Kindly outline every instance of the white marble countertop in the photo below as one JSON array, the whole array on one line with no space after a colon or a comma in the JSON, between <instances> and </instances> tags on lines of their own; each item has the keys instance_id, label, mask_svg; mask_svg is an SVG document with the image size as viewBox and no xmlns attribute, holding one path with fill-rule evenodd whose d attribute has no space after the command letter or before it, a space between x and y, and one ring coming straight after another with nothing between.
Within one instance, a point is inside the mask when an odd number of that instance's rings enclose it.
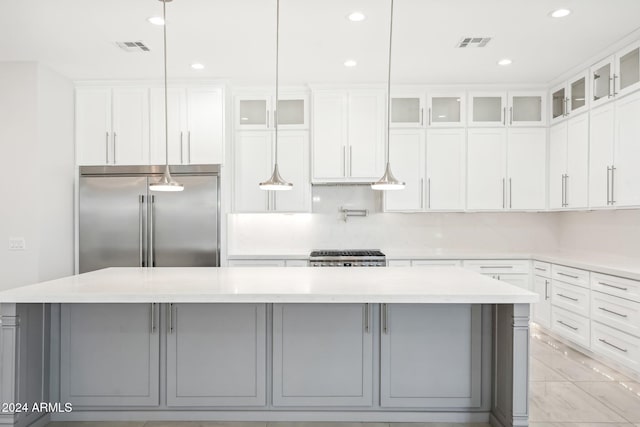
<instances>
[{"instance_id":1,"label":"white marble countertop","mask_svg":"<svg viewBox=\"0 0 640 427\"><path fill-rule=\"evenodd\" d=\"M538 295L530 291L459 268L414 268L339 268L233 267L223 268L111 268L8 290L0 292L0 302L5 303L200 303L381 303L462 303L497 304L534 303L538 301Z\"/></svg>"}]
</instances>

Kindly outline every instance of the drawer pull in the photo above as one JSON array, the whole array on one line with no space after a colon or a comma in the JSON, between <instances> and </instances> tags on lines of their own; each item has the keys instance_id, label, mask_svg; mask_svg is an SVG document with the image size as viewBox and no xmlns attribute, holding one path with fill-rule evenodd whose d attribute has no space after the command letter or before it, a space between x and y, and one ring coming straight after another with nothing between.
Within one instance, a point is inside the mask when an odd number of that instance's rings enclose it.
<instances>
[{"instance_id":1,"label":"drawer pull","mask_svg":"<svg viewBox=\"0 0 640 427\"><path fill-rule=\"evenodd\" d=\"M571 329L575 331L579 330L578 329L577 327L574 327L563 322L558 320L557 323L558 323Z\"/></svg>"},{"instance_id":2,"label":"drawer pull","mask_svg":"<svg viewBox=\"0 0 640 427\"><path fill-rule=\"evenodd\" d=\"M497 265L495 266L480 266L480 268L496 268L505 269L509 269L513 268L513 266L507 265Z\"/></svg>"},{"instance_id":3,"label":"drawer pull","mask_svg":"<svg viewBox=\"0 0 640 427\"><path fill-rule=\"evenodd\" d=\"M557 272L558 275L563 275L561 276L569 277L574 279L578 279L580 277L578 276L572 275L560 272Z\"/></svg>"},{"instance_id":4,"label":"drawer pull","mask_svg":"<svg viewBox=\"0 0 640 427\"><path fill-rule=\"evenodd\" d=\"M543 271L546 272L547 270L546 268L536 267L534 268L539 271Z\"/></svg>"},{"instance_id":5,"label":"drawer pull","mask_svg":"<svg viewBox=\"0 0 640 427\"><path fill-rule=\"evenodd\" d=\"M621 287L613 285L603 282L598 282L598 284L609 287L621 290L626 291L629 289L627 288Z\"/></svg>"},{"instance_id":6,"label":"drawer pull","mask_svg":"<svg viewBox=\"0 0 640 427\"><path fill-rule=\"evenodd\" d=\"M574 301L576 302L580 300L578 299L564 295L565 294L556 294L557 296Z\"/></svg>"},{"instance_id":7,"label":"drawer pull","mask_svg":"<svg viewBox=\"0 0 640 427\"><path fill-rule=\"evenodd\" d=\"M603 307L597 307L601 310L621 317L626 318L629 316L622 314L621 314Z\"/></svg>"},{"instance_id":8,"label":"drawer pull","mask_svg":"<svg viewBox=\"0 0 640 427\"><path fill-rule=\"evenodd\" d=\"M627 353L629 351L626 349L624 349L613 344L612 344L605 340L600 338L599 341L612 347L620 351Z\"/></svg>"}]
</instances>

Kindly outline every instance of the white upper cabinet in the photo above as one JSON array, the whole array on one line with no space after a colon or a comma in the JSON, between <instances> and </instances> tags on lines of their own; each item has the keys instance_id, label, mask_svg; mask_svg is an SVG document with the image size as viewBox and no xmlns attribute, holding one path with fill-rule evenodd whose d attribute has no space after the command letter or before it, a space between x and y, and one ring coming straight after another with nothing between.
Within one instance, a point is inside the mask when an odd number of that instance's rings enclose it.
<instances>
[{"instance_id":1,"label":"white upper cabinet","mask_svg":"<svg viewBox=\"0 0 640 427\"><path fill-rule=\"evenodd\" d=\"M588 208L589 150L589 114L583 114L572 118L567 121L552 126L550 132L549 179L549 205L550 209L573 208Z\"/></svg>"},{"instance_id":2,"label":"white upper cabinet","mask_svg":"<svg viewBox=\"0 0 640 427\"><path fill-rule=\"evenodd\" d=\"M385 93L381 90L372 90L322 91L313 92L313 125L312 129L313 151L313 180L317 182L370 182L379 178L384 169Z\"/></svg>"},{"instance_id":3,"label":"white upper cabinet","mask_svg":"<svg viewBox=\"0 0 640 427\"><path fill-rule=\"evenodd\" d=\"M545 93L538 91L518 91L514 92L469 92L469 127L500 127L504 126L517 127L533 127L542 126L546 124Z\"/></svg>"},{"instance_id":4,"label":"white upper cabinet","mask_svg":"<svg viewBox=\"0 0 640 427\"><path fill-rule=\"evenodd\" d=\"M453 92L429 93L427 98L428 106L427 122L429 127L464 127L466 124L465 109L465 101L466 97L463 91Z\"/></svg>"},{"instance_id":5,"label":"white upper cabinet","mask_svg":"<svg viewBox=\"0 0 640 427\"><path fill-rule=\"evenodd\" d=\"M168 108L169 164L219 164L224 163L224 102L222 88L169 88L167 94ZM151 118L151 131L150 160L152 164L161 164L165 162L165 145L164 88L152 88L150 96Z\"/></svg>"},{"instance_id":6,"label":"white upper cabinet","mask_svg":"<svg viewBox=\"0 0 640 427\"><path fill-rule=\"evenodd\" d=\"M590 207L605 207L610 206L611 197L610 192L610 170L613 163L613 149L615 133L614 108L613 104L609 104L591 110L590 116L589 167L589 203Z\"/></svg>"},{"instance_id":7,"label":"white upper cabinet","mask_svg":"<svg viewBox=\"0 0 640 427\"><path fill-rule=\"evenodd\" d=\"M594 107L598 106L611 100L614 96L614 82L613 82L615 73L614 69L615 65L615 60L614 56L610 56L595 64L590 68L591 86L591 106Z\"/></svg>"},{"instance_id":8,"label":"white upper cabinet","mask_svg":"<svg viewBox=\"0 0 640 427\"><path fill-rule=\"evenodd\" d=\"M522 210L540 210L546 207L546 129L542 128L503 129L494 128L492 129L468 129L467 176L467 208L471 210L501 210L505 209Z\"/></svg>"},{"instance_id":9,"label":"white upper cabinet","mask_svg":"<svg viewBox=\"0 0 640 427\"><path fill-rule=\"evenodd\" d=\"M109 88L76 88L76 139L78 164L85 165L146 164L149 160L149 116L148 89L135 87L113 89Z\"/></svg>"},{"instance_id":10,"label":"white upper cabinet","mask_svg":"<svg viewBox=\"0 0 640 427\"><path fill-rule=\"evenodd\" d=\"M421 128L425 127L425 95L420 93L405 91L396 91L392 90L391 103L391 115L390 120L392 128Z\"/></svg>"},{"instance_id":11,"label":"white upper cabinet","mask_svg":"<svg viewBox=\"0 0 640 427\"><path fill-rule=\"evenodd\" d=\"M434 129L427 132L426 152L427 156L426 179L426 197L425 208L431 210L463 210L465 206L466 147L466 131L462 129Z\"/></svg>"},{"instance_id":12,"label":"white upper cabinet","mask_svg":"<svg viewBox=\"0 0 640 427\"><path fill-rule=\"evenodd\" d=\"M266 191L259 188L259 183L268 179L272 175L275 150L275 137L274 132L243 131L236 133L234 147L234 202L235 212L309 212L311 192L309 177L309 161L308 134L304 131L296 131L278 132L278 161L280 173L285 180L293 184L292 190L279 192L275 191Z\"/></svg>"},{"instance_id":13,"label":"white upper cabinet","mask_svg":"<svg viewBox=\"0 0 640 427\"><path fill-rule=\"evenodd\" d=\"M544 126L547 124L546 95L546 91L511 91L507 93L508 101L508 116L505 121L508 126L517 127L531 127Z\"/></svg>"},{"instance_id":14,"label":"white upper cabinet","mask_svg":"<svg viewBox=\"0 0 640 427\"><path fill-rule=\"evenodd\" d=\"M624 95L632 92L640 88L640 41L627 47L619 52L615 56L615 61L617 73L615 80L615 89L616 95Z\"/></svg>"},{"instance_id":15,"label":"white upper cabinet","mask_svg":"<svg viewBox=\"0 0 640 427\"><path fill-rule=\"evenodd\" d=\"M565 119L571 115L575 115L587 110L589 105L589 76L587 70L571 79L558 85L551 90L551 123L556 123Z\"/></svg>"},{"instance_id":16,"label":"white upper cabinet","mask_svg":"<svg viewBox=\"0 0 640 427\"><path fill-rule=\"evenodd\" d=\"M468 94L469 100L469 127L497 127L506 125L507 109L507 96L506 92L471 92Z\"/></svg>"},{"instance_id":17,"label":"white upper cabinet","mask_svg":"<svg viewBox=\"0 0 640 427\"><path fill-rule=\"evenodd\" d=\"M309 128L308 119L308 95L303 92L284 92L279 94L278 106L275 105L275 97L268 91L257 91L253 93L243 93L235 97L234 127L238 130L259 130L274 129L276 119L279 129L305 129Z\"/></svg>"},{"instance_id":18,"label":"white upper cabinet","mask_svg":"<svg viewBox=\"0 0 640 427\"><path fill-rule=\"evenodd\" d=\"M397 129L391 131L390 140L390 155L393 172L398 179L407 183L403 191L384 191L385 211L422 211L425 207L425 176L424 172L425 166L425 140L424 131L417 129Z\"/></svg>"},{"instance_id":19,"label":"white upper cabinet","mask_svg":"<svg viewBox=\"0 0 640 427\"><path fill-rule=\"evenodd\" d=\"M507 133L506 129L496 128L489 129L469 129L467 144L467 209L474 210L500 210L506 208L506 157Z\"/></svg>"}]
</instances>

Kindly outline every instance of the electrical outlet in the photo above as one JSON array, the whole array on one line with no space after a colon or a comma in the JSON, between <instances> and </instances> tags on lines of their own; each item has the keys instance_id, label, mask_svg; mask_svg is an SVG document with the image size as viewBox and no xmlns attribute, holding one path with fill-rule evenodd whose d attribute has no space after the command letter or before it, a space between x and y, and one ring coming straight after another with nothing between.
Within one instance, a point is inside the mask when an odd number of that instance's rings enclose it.
<instances>
[{"instance_id":1,"label":"electrical outlet","mask_svg":"<svg viewBox=\"0 0 640 427\"><path fill-rule=\"evenodd\" d=\"M9 248L7 248L11 251L24 251L26 248L26 243L24 238L22 237L10 237L9 240Z\"/></svg>"}]
</instances>

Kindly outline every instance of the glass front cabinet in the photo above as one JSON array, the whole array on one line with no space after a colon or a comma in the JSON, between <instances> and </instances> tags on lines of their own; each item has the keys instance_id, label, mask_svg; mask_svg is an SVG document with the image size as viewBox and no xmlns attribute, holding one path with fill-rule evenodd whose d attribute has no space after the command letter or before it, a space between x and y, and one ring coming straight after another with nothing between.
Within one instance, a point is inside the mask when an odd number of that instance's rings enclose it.
<instances>
[{"instance_id":1,"label":"glass front cabinet","mask_svg":"<svg viewBox=\"0 0 640 427\"><path fill-rule=\"evenodd\" d=\"M586 71L578 75L567 81L563 82L551 90L551 120L552 124L563 120L571 115L575 115L587 110L589 106L589 75Z\"/></svg>"},{"instance_id":2,"label":"glass front cabinet","mask_svg":"<svg viewBox=\"0 0 640 427\"><path fill-rule=\"evenodd\" d=\"M263 130L274 129L276 120L278 120L279 129L308 129L308 95L305 93L283 93L279 94L278 106L275 106L275 97L265 93L258 93L254 94L243 94L235 97L235 107L234 122L236 130Z\"/></svg>"},{"instance_id":3,"label":"glass front cabinet","mask_svg":"<svg viewBox=\"0 0 640 427\"><path fill-rule=\"evenodd\" d=\"M593 65L590 70L591 83L592 93L590 98L592 108L603 104L613 99L630 93L640 88L640 41L631 45Z\"/></svg>"},{"instance_id":4,"label":"glass front cabinet","mask_svg":"<svg viewBox=\"0 0 640 427\"><path fill-rule=\"evenodd\" d=\"M459 92L440 93L428 94L428 100L427 125L430 127L462 127L466 125L465 110L465 93L461 91Z\"/></svg>"},{"instance_id":5,"label":"glass front cabinet","mask_svg":"<svg viewBox=\"0 0 640 427\"><path fill-rule=\"evenodd\" d=\"M544 92L538 91L519 91L515 92L469 92L469 127L500 127L504 126L517 127L521 126L530 127L543 126L546 122L546 96Z\"/></svg>"},{"instance_id":6,"label":"glass front cabinet","mask_svg":"<svg viewBox=\"0 0 640 427\"><path fill-rule=\"evenodd\" d=\"M425 107L426 95L413 92L392 90L391 101L391 111L390 124L392 128L421 128L425 127Z\"/></svg>"}]
</instances>

